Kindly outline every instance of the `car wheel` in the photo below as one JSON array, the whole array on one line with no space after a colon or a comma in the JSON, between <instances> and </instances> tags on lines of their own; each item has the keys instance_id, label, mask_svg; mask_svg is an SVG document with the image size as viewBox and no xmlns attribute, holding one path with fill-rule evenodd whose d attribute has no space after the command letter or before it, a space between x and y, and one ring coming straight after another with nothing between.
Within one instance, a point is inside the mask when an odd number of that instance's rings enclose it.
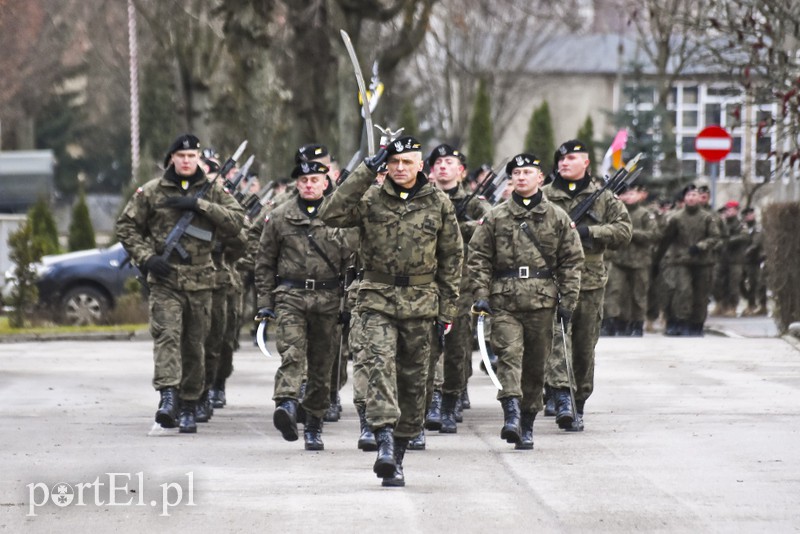
<instances>
[{"instance_id":1,"label":"car wheel","mask_svg":"<svg viewBox=\"0 0 800 534\"><path fill-rule=\"evenodd\" d=\"M106 321L110 305L108 298L100 291L94 288L87 286L79 286L68 291L62 300L61 318L64 323L77 326L92 324L100 324Z\"/></svg>"}]
</instances>

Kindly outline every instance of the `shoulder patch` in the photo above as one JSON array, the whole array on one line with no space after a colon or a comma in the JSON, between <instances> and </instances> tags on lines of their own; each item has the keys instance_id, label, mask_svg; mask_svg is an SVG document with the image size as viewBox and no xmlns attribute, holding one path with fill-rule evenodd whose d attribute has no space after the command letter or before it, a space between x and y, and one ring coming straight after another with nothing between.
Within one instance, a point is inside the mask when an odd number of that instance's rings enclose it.
<instances>
[{"instance_id":1,"label":"shoulder patch","mask_svg":"<svg viewBox=\"0 0 800 534\"><path fill-rule=\"evenodd\" d=\"M483 225L485 221L485 217L481 217L477 222L478 225Z\"/></svg>"},{"instance_id":2,"label":"shoulder patch","mask_svg":"<svg viewBox=\"0 0 800 534\"><path fill-rule=\"evenodd\" d=\"M478 195L477 198L481 200L487 200L485 196L481 195Z\"/></svg>"},{"instance_id":3,"label":"shoulder patch","mask_svg":"<svg viewBox=\"0 0 800 534\"><path fill-rule=\"evenodd\" d=\"M266 215L264 219L264 223L266 224L270 220L270 216L268 215Z\"/></svg>"},{"instance_id":4,"label":"shoulder patch","mask_svg":"<svg viewBox=\"0 0 800 534\"><path fill-rule=\"evenodd\" d=\"M143 191L143 187L139 186L135 192L136 196L137 195L141 194Z\"/></svg>"},{"instance_id":5,"label":"shoulder patch","mask_svg":"<svg viewBox=\"0 0 800 534\"><path fill-rule=\"evenodd\" d=\"M574 221L570 222L570 227L574 229L575 227L576 229L576 225Z\"/></svg>"}]
</instances>

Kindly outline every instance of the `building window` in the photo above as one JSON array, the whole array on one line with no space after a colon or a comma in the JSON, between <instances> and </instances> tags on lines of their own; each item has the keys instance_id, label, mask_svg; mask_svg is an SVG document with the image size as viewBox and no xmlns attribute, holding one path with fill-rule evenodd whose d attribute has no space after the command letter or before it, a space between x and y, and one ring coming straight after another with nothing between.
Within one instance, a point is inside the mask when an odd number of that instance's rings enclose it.
<instances>
[{"instance_id":1,"label":"building window","mask_svg":"<svg viewBox=\"0 0 800 534\"><path fill-rule=\"evenodd\" d=\"M768 180L771 176L772 171L771 160L767 159L765 160L761 159L756 161L755 166L755 173L757 178L764 180Z\"/></svg>"},{"instance_id":2,"label":"building window","mask_svg":"<svg viewBox=\"0 0 800 534\"><path fill-rule=\"evenodd\" d=\"M698 104L698 86L693 86L691 87L683 87L683 105L690 104Z\"/></svg>"},{"instance_id":3,"label":"building window","mask_svg":"<svg viewBox=\"0 0 800 534\"><path fill-rule=\"evenodd\" d=\"M741 177L741 160L731 159L726 159L724 162L725 174L726 178Z\"/></svg>"},{"instance_id":4,"label":"building window","mask_svg":"<svg viewBox=\"0 0 800 534\"><path fill-rule=\"evenodd\" d=\"M682 154L695 153L695 136L683 136L681 141Z\"/></svg>"},{"instance_id":5,"label":"building window","mask_svg":"<svg viewBox=\"0 0 800 534\"><path fill-rule=\"evenodd\" d=\"M698 112L693 110L684 110L682 113L682 128L696 128L698 125Z\"/></svg>"},{"instance_id":6,"label":"building window","mask_svg":"<svg viewBox=\"0 0 800 534\"><path fill-rule=\"evenodd\" d=\"M710 103L705 105L705 126L714 125L720 125L722 116L722 108L721 104L714 103Z\"/></svg>"}]
</instances>

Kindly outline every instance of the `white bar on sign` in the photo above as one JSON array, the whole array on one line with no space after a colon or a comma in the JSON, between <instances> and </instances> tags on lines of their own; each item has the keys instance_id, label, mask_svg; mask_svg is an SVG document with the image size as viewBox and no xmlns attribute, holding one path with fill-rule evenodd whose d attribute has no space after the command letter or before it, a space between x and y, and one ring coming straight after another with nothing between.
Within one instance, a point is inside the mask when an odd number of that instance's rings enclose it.
<instances>
[{"instance_id":1,"label":"white bar on sign","mask_svg":"<svg viewBox=\"0 0 800 534\"><path fill-rule=\"evenodd\" d=\"M732 139L728 138L697 138L695 144L696 149L701 150L726 150L731 148L732 144Z\"/></svg>"}]
</instances>

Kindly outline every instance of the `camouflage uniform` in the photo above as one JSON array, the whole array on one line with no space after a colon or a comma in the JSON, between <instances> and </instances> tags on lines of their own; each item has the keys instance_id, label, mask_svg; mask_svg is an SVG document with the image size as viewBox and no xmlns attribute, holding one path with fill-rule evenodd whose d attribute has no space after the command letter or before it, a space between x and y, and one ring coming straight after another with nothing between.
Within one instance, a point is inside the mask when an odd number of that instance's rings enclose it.
<instances>
[{"instance_id":1,"label":"camouflage uniform","mask_svg":"<svg viewBox=\"0 0 800 534\"><path fill-rule=\"evenodd\" d=\"M425 406L425 390L435 319L451 323L456 314L463 245L452 205L444 193L434 188L420 172L416 178L423 183L413 196L405 200L401 199L388 178L381 187L370 187L377 174L361 164L323 205L320 216L329 225L341 227L360 227L362 234L359 255L364 265L364 274L359 284L356 305L369 372L366 415L372 430L394 426L396 438L407 439L421 432Z\"/></svg>"},{"instance_id":2,"label":"camouflage uniform","mask_svg":"<svg viewBox=\"0 0 800 534\"><path fill-rule=\"evenodd\" d=\"M624 204L607 190L596 199L592 208L592 217L587 216L581 223L589 226L590 238L582 240L585 259L581 276L581 284L577 307L567 330L566 343L568 352L571 356L575 382L575 400L579 414L583 414L583 406L593 391L595 347L598 340L600 324L602 317L604 289L607 281L607 273L603 255L607 248L617 248L630 242L632 231L630 218ZM564 350L564 338L560 327L555 329L552 351L547 361L545 378L547 386L562 390L570 387L566 366ZM574 196L560 187L565 181L558 174L555 181L543 187L544 196L568 213L584 199L602 186L588 175L582 179L590 182Z\"/></svg>"},{"instance_id":3,"label":"camouflage uniform","mask_svg":"<svg viewBox=\"0 0 800 534\"><path fill-rule=\"evenodd\" d=\"M702 335L703 324L706 320L714 259L714 253L720 238L720 227L714 213L698 206L685 206L670 217L660 243L658 257L663 257L662 264L668 289L666 307L667 323L667 333L671 335Z\"/></svg>"},{"instance_id":4,"label":"camouflage uniform","mask_svg":"<svg viewBox=\"0 0 800 534\"><path fill-rule=\"evenodd\" d=\"M488 299L493 312L492 346L498 356L497 375L503 389L496 394L499 400L509 397L521 397L521 412L535 414L542 409L545 361L551 350L555 311L557 304L570 311L576 307L580 285L583 251L579 237L567 214L544 197L532 209L526 209L512 199L497 206L479 223L469 244L468 268L471 274L470 287L475 300ZM520 227L524 222L539 242L536 246Z\"/></svg>"},{"instance_id":5,"label":"camouflage uniform","mask_svg":"<svg viewBox=\"0 0 800 534\"><path fill-rule=\"evenodd\" d=\"M465 389L472 370L472 317L470 313L472 302L469 287L469 275L466 260L462 268L457 311L450 334L447 337L443 352L437 343L434 347L434 351L429 370L426 405L430 404L434 389L443 392L446 406L448 396L457 399ZM470 194L460 183L453 191L445 191L453 204L458 218L459 227L464 244L464 256L466 257L466 248L475 230L478 221L489 212L491 206L483 197L474 196L468 200ZM441 380L436 380L434 375L441 364Z\"/></svg>"},{"instance_id":6,"label":"camouflage uniform","mask_svg":"<svg viewBox=\"0 0 800 534\"><path fill-rule=\"evenodd\" d=\"M608 320L616 320L614 327L619 335L631 334L642 335L647 306L647 301L653 250L660 235L655 215L639 203L627 205L632 225L632 238L630 244L614 251L605 292L604 307Z\"/></svg>"},{"instance_id":7,"label":"camouflage uniform","mask_svg":"<svg viewBox=\"0 0 800 534\"><path fill-rule=\"evenodd\" d=\"M190 255L190 260L184 264L175 252L168 259L173 269L165 278L148 274L150 318L150 332L154 340L154 355L155 369L153 385L157 390L180 386L180 397L193 402L203 393L205 377L203 344L209 328L212 295L216 271L211 255L216 240L237 235L242 225L243 211L233 197L224 191L221 185L214 183L203 199L198 200L198 213L192 221L193 230L182 237L180 243ZM177 196L195 196L206 180L205 176L183 189L171 166L161 178L153 180L140 187L126 205L116 224L116 234L137 265L144 266L148 259L163 252L166 238L184 212L159 206L166 198Z\"/></svg>"},{"instance_id":8,"label":"camouflage uniform","mask_svg":"<svg viewBox=\"0 0 800 534\"><path fill-rule=\"evenodd\" d=\"M286 202L277 207L265 220L255 260L255 281L258 297L258 307L273 309L276 315L276 347L281 356L281 365L276 373L273 399L277 402L288 399L297 400L304 374L307 374L307 388L302 403L305 412L319 418L323 416L330 402L329 378L338 346L338 330L341 278L351 254L340 230L327 226L317 217L311 217L300 209L299 199ZM309 236L313 236L313 240L336 269L335 273L313 246Z\"/></svg>"},{"instance_id":9,"label":"camouflage uniform","mask_svg":"<svg viewBox=\"0 0 800 534\"><path fill-rule=\"evenodd\" d=\"M745 252L750 243L751 239L742 222L737 216L722 218L722 222L726 228L726 235L720 243L718 256L714 270L714 300L721 309L722 314L735 316L739 301L741 284L743 280L746 260Z\"/></svg>"}]
</instances>

